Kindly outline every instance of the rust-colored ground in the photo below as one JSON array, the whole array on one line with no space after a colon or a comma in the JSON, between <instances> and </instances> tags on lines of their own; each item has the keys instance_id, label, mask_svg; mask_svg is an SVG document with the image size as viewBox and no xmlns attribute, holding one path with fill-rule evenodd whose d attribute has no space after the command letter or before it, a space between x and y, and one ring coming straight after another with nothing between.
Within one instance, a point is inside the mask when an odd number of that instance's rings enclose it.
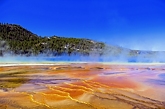
<instances>
[{"instance_id":1,"label":"rust-colored ground","mask_svg":"<svg viewBox=\"0 0 165 109\"><path fill-rule=\"evenodd\" d=\"M165 65L124 65L106 64L98 63L100 64L82 63L73 63L75 64L59 65L35 65L13 66L8 66L0 67L0 109L154 109L156 108L161 109L165 109Z\"/></svg>"}]
</instances>

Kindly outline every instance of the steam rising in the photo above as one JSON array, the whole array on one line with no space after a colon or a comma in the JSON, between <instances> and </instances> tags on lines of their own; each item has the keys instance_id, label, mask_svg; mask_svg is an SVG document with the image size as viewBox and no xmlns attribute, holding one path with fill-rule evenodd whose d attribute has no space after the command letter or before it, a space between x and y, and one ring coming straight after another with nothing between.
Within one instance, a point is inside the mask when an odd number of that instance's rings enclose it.
<instances>
[{"instance_id":1,"label":"steam rising","mask_svg":"<svg viewBox=\"0 0 165 109\"><path fill-rule=\"evenodd\" d=\"M133 55L130 53L133 52L129 49L124 48L115 46L107 46L102 50L98 49L90 52L89 56L85 56L78 54L73 54L69 56L68 55L56 56L47 56L46 54L42 54L35 56L28 56L30 57L19 55L11 55L11 51L9 51L9 47L5 41L0 41L0 63L31 63L50 62L59 62L63 61L68 62L117 62L121 63L125 62L132 63L140 62L144 63L148 63L157 62L155 63L162 62L160 63L165 62L165 52L157 51L137 51L137 53ZM99 53L102 53L102 55L99 55Z\"/></svg>"}]
</instances>

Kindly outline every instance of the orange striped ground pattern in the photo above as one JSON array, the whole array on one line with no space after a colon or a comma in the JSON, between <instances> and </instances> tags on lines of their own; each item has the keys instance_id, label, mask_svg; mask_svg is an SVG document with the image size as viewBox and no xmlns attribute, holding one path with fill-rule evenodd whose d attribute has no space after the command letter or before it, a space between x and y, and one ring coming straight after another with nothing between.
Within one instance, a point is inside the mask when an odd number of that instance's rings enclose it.
<instances>
[{"instance_id":1,"label":"orange striped ground pattern","mask_svg":"<svg viewBox=\"0 0 165 109\"><path fill-rule=\"evenodd\" d=\"M47 65L40 65L2 66L0 68L0 109L165 109L165 65L158 64L149 64L151 65L143 64L128 64L116 64L94 63L69 63L71 64Z\"/></svg>"}]
</instances>

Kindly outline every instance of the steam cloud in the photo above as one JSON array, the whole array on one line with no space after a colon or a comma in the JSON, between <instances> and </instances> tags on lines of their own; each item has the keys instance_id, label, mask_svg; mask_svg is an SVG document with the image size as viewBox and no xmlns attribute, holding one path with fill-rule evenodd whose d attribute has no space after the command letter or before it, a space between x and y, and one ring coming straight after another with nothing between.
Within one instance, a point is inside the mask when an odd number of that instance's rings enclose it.
<instances>
[{"instance_id":1,"label":"steam cloud","mask_svg":"<svg viewBox=\"0 0 165 109\"><path fill-rule=\"evenodd\" d=\"M61 61L70 62L120 62L141 62L145 63L160 62L165 62L165 52L161 52L157 51L158 52L148 51L139 51L142 52L137 55L131 56L130 53L130 49L127 49L114 46L107 46L103 51L103 52L100 50L95 50L90 52L89 56L84 56L79 54L73 55L67 56L69 55L55 56L48 56L44 54L42 54L35 56L30 56L28 57L20 55L16 55L16 56L11 54L11 51L8 50L9 46L7 45L5 41L0 41L0 63L32 63L49 62L57 62ZM101 56L97 53L102 52L102 54Z\"/></svg>"}]
</instances>

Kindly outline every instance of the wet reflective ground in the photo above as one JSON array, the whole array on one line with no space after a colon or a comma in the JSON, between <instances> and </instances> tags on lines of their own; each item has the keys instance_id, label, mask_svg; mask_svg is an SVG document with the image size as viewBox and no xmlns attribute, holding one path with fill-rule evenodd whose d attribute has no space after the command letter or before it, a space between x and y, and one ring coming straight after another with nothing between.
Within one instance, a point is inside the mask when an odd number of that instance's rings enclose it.
<instances>
[{"instance_id":1,"label":"wet reflective ground","mask_svg":"<svg viewBox=\"0 0 165 109\"><path fill-rule=\"evenodd\" d=\"M157 108L161 109L165 109L165 65L156 65L152 64L148 65L136 64L132 65L120 64L105 64L101 63L97 64L85 63L69 63L71 64L57 65L33 65L11 66L6 66L0 67L0 109L153 109Z\"/></svg>"}]
</instances>

